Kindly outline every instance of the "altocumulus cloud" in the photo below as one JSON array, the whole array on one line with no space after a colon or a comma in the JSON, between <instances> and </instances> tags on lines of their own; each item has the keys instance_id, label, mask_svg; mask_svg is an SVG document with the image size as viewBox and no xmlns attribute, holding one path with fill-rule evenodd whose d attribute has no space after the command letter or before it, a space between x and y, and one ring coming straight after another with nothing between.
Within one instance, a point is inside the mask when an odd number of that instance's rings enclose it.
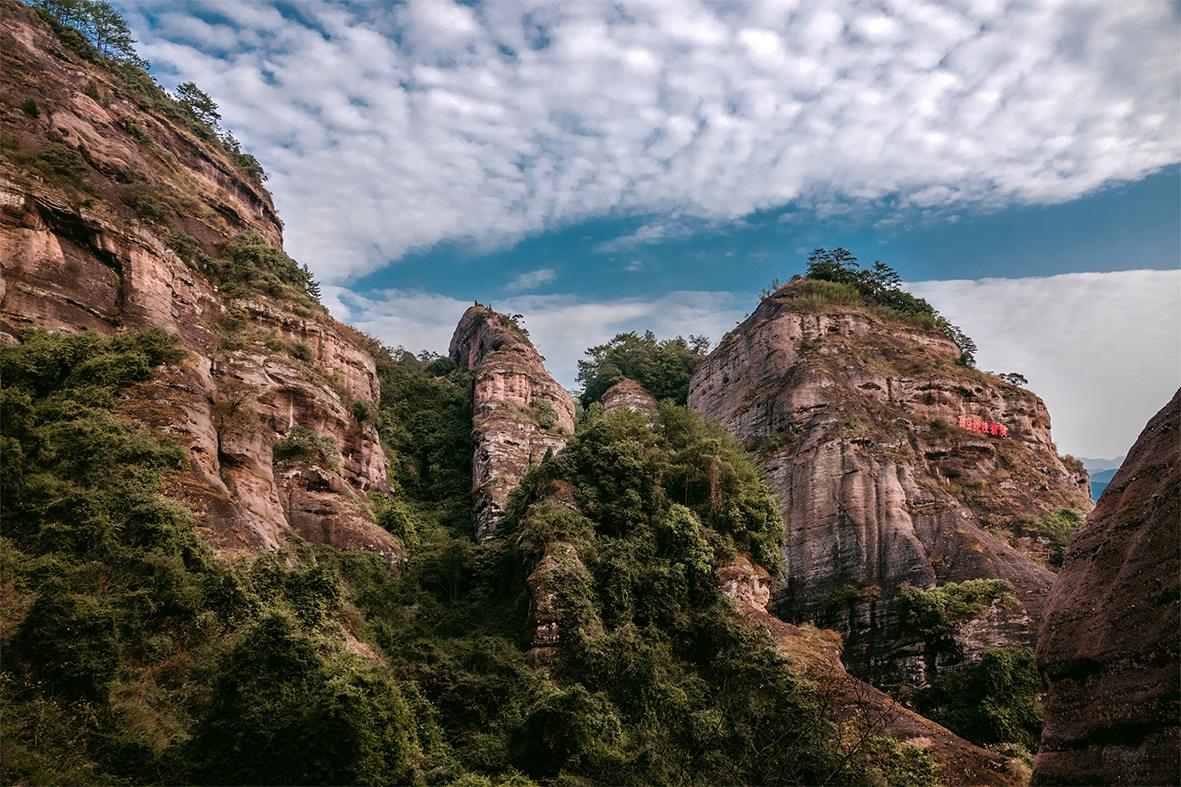
<instances>
[{"instance_id":1,"label":"altocumulus cloud","mask_svg":"<svg viewBox=\"0 0 1181 787\"><path fill-rule=\"evenodd\" d=\"M1126 452L1147 421L1181 385L1181 270L1066 274L1052 277L915 282L907 288L928 299L979 343L979 366L993 371L1020 371L1030 379L1030 388L1044 398L1053 417L1054 436L1062 450L1085 456L1116 456ZM674 292L655 299L592 301L566 295L517 296L491 305L502 311L520 312L549 369L562 384L573 388L579 359L587 347L607 340L619 331L651 329L661 337L702 333L717 341L755 306L755 297L743 292ZM453 329L468 302L435 294L406 291L385 291L366 298L341 287L327 287L325 301L336 314L388 344L445 352Z\"/></svg>"},{"instance_id":2,"label":"altocumulus cloud","mask_svg":"<svg viewBox=\"0 0 1181 787\"><path fill-rule=\"evenodd\" d=\"M626 4L509 0L460 5L443 0L413 0L393 8L378 4L227 2L121 0L148 56L166 84L191 78L215 94L228 124L265 165L287 225L289 249L328 282L344 282L443 240L493 245L594 216L630 212L729 221L769 207L883 200L901 210L1065 201L1113 181L1132 180L1179 160L1177 22L1164 1L1007 3L997 0L798 3L704 3L691 0L653 0Z\"/></svg>"}]
</instances>

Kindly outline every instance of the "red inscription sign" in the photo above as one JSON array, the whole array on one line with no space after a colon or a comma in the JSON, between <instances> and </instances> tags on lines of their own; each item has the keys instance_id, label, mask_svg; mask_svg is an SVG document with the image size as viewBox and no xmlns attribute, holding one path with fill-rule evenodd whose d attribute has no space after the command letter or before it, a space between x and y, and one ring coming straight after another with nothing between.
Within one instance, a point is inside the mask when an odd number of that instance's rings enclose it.
<instances>
[{"instance_id":1,"label":"red inscription sign","mask_svg":"<svg viewBox=\"0 0 1181 787\"><path fill-rule=\"evenodd\" d=\"M981 421L980 419L969 416L959 416L957 424L959 428L997 437L1007 437L1007 428L1002 424L985 420Z\"/></svg>"}]
</instances>

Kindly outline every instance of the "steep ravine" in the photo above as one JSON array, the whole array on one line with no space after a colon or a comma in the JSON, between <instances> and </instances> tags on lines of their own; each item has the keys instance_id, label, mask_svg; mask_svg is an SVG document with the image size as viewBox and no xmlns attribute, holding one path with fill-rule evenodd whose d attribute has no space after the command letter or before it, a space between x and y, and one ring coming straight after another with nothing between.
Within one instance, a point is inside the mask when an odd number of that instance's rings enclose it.
<instances>
[{"instance_id":1,"label":"steep ravine","mask_svg":"<svg viewBox=\"0 0 1181 787\"><path fill-rule=\"evenodd\" d=\"M1053 547L1037 527L1040 517L1060 509L1089 511L1085 472L1065 465L1052 443L1047 408L1032 392L956 363L960 351L938 332L887 320L865 308L816 304L804 297L806 282L796 282L772 294L698 366L690 386L689 407L720 421L756 451L776 494L787 529L782 577L771 606L784 620L809 620L838 629L846 638L845 660L854 674L882 685L924 685L940 663L971 659L987 647L1033 644L1040 613L1054 576L1049 563ZM981 618L961 627L955 641L932 647L901 631L893 598L904 582L919 588L979 578L998 578L1011 583L1013 598L993 603ZM983 434L958 427L961 416L1006 425L1007 436Z\"/></svg>"}]
</instances>

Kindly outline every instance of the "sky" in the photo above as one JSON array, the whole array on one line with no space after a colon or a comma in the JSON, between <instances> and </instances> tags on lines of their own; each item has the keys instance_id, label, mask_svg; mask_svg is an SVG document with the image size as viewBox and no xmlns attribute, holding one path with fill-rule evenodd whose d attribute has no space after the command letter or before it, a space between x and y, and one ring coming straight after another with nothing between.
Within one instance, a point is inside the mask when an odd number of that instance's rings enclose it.
<instances>
[{"instance_id":1,"label":"sky","mask_svg":"<svg viewBox=\"0 0 1181 787\"><path fill-rule=\"evenodd\" d=\"M286 250L318 274L332 313L393 346L443 351L459 315L473 300L521 313L552 374L572 388L582 351L624 329L720 336L753 309L764 285L802 271L811 248L846 246L867 262L880 258L977 341L982 369L1022 372L1049 406L1060 450L1085 457L1119 456L1181 383L1181 6L1170 2L924 2L704 2L681 0L619 3L541 0L459 3L443 0L378 3L163 0L117 0L162 85L193 80L218 101L225 124L262 163L285 225Z\"/></svg>"}]
</instances>

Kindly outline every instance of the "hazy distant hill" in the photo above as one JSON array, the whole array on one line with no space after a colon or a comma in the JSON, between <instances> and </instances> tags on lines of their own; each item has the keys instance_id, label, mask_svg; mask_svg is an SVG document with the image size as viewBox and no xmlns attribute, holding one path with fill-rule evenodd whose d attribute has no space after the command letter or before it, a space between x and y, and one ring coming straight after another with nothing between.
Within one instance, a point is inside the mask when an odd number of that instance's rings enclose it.
<instances>
[{"instance_id":1,"label":"hazy distant hill","mask_svg":"<svg viewBox=\"0 0 1181 787\"><path fill-rule=\"evenodd\" d=\"M1097 500L1123 462L1125 457L1121 456L1113 459L1095 458L1080 458L1090 475L1092 500Z\"/></svg>"}]
</instances>

